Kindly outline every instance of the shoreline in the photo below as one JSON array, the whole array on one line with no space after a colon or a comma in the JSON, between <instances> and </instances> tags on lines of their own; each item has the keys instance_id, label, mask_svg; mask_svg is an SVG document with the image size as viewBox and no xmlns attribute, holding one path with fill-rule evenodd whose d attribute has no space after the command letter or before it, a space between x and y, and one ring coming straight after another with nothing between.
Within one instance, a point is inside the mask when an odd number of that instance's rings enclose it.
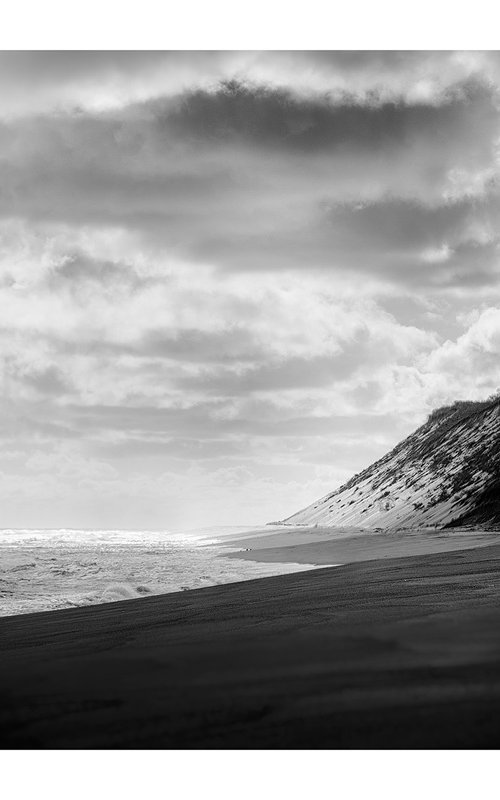
<instances>
[{"instance_id":1,"label":"shoreline","mask_svg":"<svg viewBox=\"0 0 500 800\"><path fill-rule=\"evenodd\" d=\"M22 536L22 548L0 543L2 556L0 618L72 608L87 607L177 593L189 593L205 586L229 585L276 576L308 572L358 562L477 548L500 542L500 531L420 530L368 531L364 529L293 526L264 526L252 529L242 526L233 533L216 536L213 528L184 539L191 546L193 565L190 575L185 572L185 561L179 561L180 550L172 550L172 539L155 533L156 544L144 540L142 550L135 545L127 550L130 532L113 531L109 548L106 532L82 532L82 539L68 540L61 550L61 540L71 532L61 530ZM58 541L58 547L52 551L46 548L45 535ZM98 552L93 550L94 543L98 545Z\"/></svg>"},{"instance_id":2,"label":"shoreline","mask_svg":"<svg viewBox=\"0 0 500 800\"><path fill-rule=\"evenodd\" d=\"M221 544L226 534L216 539L212 530L185 535L159 531L99 531L55 529L26 531L10 531L8 536L0 537L0 617L77 607L100 605L105 603L194 590L206 586L220 585L258 578L303 571L314 567L300 563L269 563L222 557L229 551ZM249 527L231 532L248 535L256 530Z\"/></svg>"},{"instance_id":3,"label":"shoreline","mask_svg":"<svg viewBox=\"0 0 500 800\"><path fill-rule=\"evenodd\" d=\"M365 529L342 529L299 526L295 527L287 526L286 530L269 530L265 532L259 529L252 536L242 535L220 540L220 544L233 550L224 555L225 558L241 559L261 563L295 563L315 566L348 564L358 562L472 549L500 543L500 532L487 530L463 531L456 529L437 530L433 529L402 529L369 531Z\"/></svg>"},{"instance_id":4,"label":"shoreline","mask_svg":"<svg viewBox=\"0 0 500 800\"><path fill-rule=\"evenodd\" d=\"M396 748L498 747L500 743L500 544L455 551L367 561L135 600L0 619L2 658L0 665L0 742L4 747L49 748Z\"/></svg>"}]
</instances>

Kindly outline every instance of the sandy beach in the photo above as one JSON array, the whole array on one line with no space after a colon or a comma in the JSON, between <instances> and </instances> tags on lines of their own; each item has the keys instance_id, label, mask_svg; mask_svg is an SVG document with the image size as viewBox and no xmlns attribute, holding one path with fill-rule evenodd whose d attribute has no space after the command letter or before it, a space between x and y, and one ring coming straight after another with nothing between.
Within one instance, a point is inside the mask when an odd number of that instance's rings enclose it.
<instances>
[{"instance_id":1,"label":"sandy beach","mask_svg":"<svg viewBox=\"0 0 500 800\"><path fill-rule=\"evenodd\" d=\"M228 553L228 557L266 563L292 563L320 565L344 564L353 562L443 552L480 547L500 542L500 531L472 531L456 529L443 530L427 529L403 529L384 531L368 531L361 529L344 529L309 527L290 527L282 526L256 530L251 535L243 534L225 538L222 542L226 547L235 548L235 552Z\"/></svg>"},{"instance_id":2,"label":"sandy beach","mask_svg":"<svg viewBox=\"0 0 500 800\"><path fill-rule=\"evenodd\" d=\"M480 533L475 548L470 533L453 537L429 535L429 548L440 547L440 552L391 558L386 555L339 566L160 596L0 619L2 654L0 666L0 736L3 747L58 748L411 748L498 747L500 743L500 545L497 534ZM303 545L307 531L291 532L290 548L278 547L276 537L289 536L289 531L238 539L240 545L259 542L260 554L289 549L316 548L319 556L336 559L344 546L360 554L362 535L341 536L322 550L320 538ZM382 551L389 546L386 534L376 539ZM424 533L407 543L422 547ZM495 536L498 543L488 544L488 536ZM401 552L407 540L393 548Z\"/></svg>"},{"instance_id":3,"label":"sandy beach","mask_svg":"<svg viewBox=\"0 0 500 800\"><path fill-rule=\"evenodd\" d=\"M211 800L227 780L231 800L291 800L286 777L304 800L367 798L394 782L399 800L458 799L450 775L465 787L462 770L435 758L442 784L415 759L408 769L398 754L390 763L327 756L325 781L300 753L287 768L272 753L273 783L253 751L241 769L231 752L219 767L212 750L407 749L500 748L500 59L489 8L430 9L322 4L232 11L227 3L107 9L104 2L71 19L62 3L38 3L30 13L19 3L7 5L6 48L0 51L0 444L0 746L6 749L208 749L207 769L189 756L176 784L163 753L158 781L148 765L120 769L110 756L72 768L67 758L26 763L0 784L7 799L127 800L115 783L102 783L100 761L137 795L166 792L168 800L190 800L191 776L201 777L194 800ZM469 800L490 800L472 760ZM467 38L476 29L491 35L491 50ZM34 790L23 787L24 774L33 776Z\"/></svg>"}]
</instances>

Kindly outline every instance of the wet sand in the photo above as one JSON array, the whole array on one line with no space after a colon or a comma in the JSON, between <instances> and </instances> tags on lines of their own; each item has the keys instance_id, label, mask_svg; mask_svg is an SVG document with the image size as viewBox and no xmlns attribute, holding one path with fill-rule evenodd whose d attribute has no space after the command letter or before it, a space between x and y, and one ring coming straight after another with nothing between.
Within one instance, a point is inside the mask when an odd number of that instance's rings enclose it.
<instances>
[{"instance_id":1,"label":"wet sand","mask_svg":"<svg viewBox=\"0 0 500 800\"><path fill-rule=\"evenodd\" d=\"M466 748L500 747L500 544L486 545L472 549L365 561L337 567L125 602L0 619L0 737L3 747L100 748Z\"/></svg>"},{"instance_id":2,"label":"wet sand","mask_svg":"<svg viewBox=\"0 0 500 800\"><path fill-rule=\"evenodd\" d=\"M243 534L220 541L235 552L229 552L227 557L271 563L284 563L288 562L319 565L345 564L360 561L444 552L473 548L500 543L500 531L478 531L422 529L401 529L390 531L368 531L361 529L343 529L304 527L283 527L257 531L250 536Z\"/></svg>"}]
</instances>

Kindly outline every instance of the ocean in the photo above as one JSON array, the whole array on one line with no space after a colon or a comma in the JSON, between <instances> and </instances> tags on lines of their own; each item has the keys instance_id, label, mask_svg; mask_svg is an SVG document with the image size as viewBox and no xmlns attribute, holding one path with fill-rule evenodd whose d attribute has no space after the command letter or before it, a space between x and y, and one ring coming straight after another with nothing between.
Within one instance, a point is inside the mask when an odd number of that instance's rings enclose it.
<instances>
[{"instance_id":1,"label":"ocean","mask_svg":"<svg viewBox=\"0 0 500 800\"><path fill-rule=\"evenodd\" d=\"M220 544L227 535L249 532L251 528L236 527L220 529L215 528L181 533L164 531L94 530L61 529L55 530L0 530L0 616L11 615L89 605L193 589L303 570L309 567L298 564L268 564L224 557L229 548ZM236 544L230 551L240 549Z\"/></svg>"}]
</instances>

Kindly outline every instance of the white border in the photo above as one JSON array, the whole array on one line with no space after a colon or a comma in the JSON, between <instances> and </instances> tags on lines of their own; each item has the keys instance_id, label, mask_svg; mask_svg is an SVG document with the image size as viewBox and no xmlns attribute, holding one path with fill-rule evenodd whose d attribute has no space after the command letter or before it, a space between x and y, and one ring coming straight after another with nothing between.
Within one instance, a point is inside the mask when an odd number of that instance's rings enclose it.
<instances>
[{"instance_id":1,"label":"white border","mask_svg":"<svg viewBox=\"0 0 500 800\"><path fill-rule=\"evenodd\" d=\"M281 0L256 0L247 3L230 0L179 0L170 3L166 0L143 0L133 3L128 0L88 0L84 4L65 0L20 0L4 4L0 29L0 49L315 49L497 49L499 45L497 4L490 0L477 0L473 3L458 3L451 0L421 0L417 3L406 3L396 0L309 0L303 3Z\"/></svg>"},{"instance_id":2,"label":"white border","mask_svg":"<svg viewBox=\"0 0 500 800\"><path fill-rule=\"evenodd\" d=\"M497 754L493 752L463 751L352 751L175 751L18 751L0 754L3 795L22 800L146 800L150 798L172 800L317 800L323 799L355 800L428 800L484 798L494 796Z\"/></svg>"}]
</instances>

